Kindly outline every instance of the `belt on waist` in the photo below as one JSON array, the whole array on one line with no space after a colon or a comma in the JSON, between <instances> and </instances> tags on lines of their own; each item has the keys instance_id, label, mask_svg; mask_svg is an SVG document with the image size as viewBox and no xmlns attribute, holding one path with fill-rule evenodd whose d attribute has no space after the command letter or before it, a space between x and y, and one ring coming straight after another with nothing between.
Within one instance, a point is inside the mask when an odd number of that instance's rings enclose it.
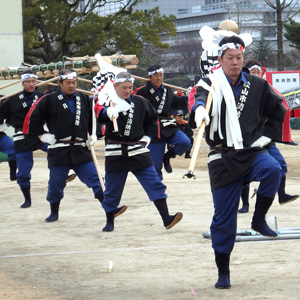
<instances>
[{"instance_id":1,"label":"belt on waist","mask_svg":"<svg viewBox=\"0 0 300 300\"><path fill-rule=\"evenodd\" d=\"M107 144L118 144L131 146L139 144L142 144L142 142L138 141L133 142L119 141L108 139Z\"/></svg>"},{"instance_id":2,"label":"belt on waist","mask_svg":"<svg viewBox=\"0 0 300 300\"><path fill-rule=\"evenodd\" d=\"M62 140L59 140L55 142L58 143L69 144L84 143L85 141L84 140L80 141L71 141L73 140L66 141Z\"/></svg>"},{"instance_id":3,"label":"belt on waist","mask_svg":"<svg viewBox=\"0 0 300 300\"><path fill-rule=\"evenodd\" d=\"M235 151L235 148L233 147L223 147L217 146L219 147L210 147L210 150L214 151L218 153L222 153Z\"/></svg>"}]
</instances>

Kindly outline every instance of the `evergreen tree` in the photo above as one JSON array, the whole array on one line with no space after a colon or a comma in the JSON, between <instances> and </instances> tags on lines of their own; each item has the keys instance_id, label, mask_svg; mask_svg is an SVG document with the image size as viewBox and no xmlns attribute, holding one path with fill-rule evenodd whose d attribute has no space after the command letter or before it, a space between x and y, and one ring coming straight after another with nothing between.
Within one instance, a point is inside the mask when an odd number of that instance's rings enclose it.
<instances>
[{"instance_id":1,"label":"evergreen tree","mask_svg":"<svg viewBox=\"0 0 300 300\"><path fill-rule=\"evenodd\" d=\"M142 0L119 1L120 5L120 9L112 15L101 16L96 13L98 9L117 1L109 0L104 1L88 0L84 1L80 0L23 0L24 57L26 62L33 64L48 63L62 60L63 56L73 57L87 55L92 56L99 51L103 55L113 54L120 50L123 54L134 54L138 55L145 45L153 45L159 48L168 48L168 44L162 43L159 34L166 34L172 36L176 34L175 23L175 17L160 16L158 8L150 10L146 13L139 11L133 11L134 6L138 3L143 2Z\"/></svg>"}]
</instances>

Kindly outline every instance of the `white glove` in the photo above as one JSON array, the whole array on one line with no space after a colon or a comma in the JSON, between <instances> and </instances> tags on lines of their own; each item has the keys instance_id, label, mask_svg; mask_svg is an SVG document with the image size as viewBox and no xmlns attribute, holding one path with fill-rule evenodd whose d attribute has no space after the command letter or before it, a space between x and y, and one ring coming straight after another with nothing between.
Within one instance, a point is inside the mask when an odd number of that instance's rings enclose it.
<instances>
[{"instance_id":1,"label":"white glove","mask_svg":"<svg viewBox=\"0 0 300 300\"><path fill-rule=\"evenodd\" d=\"M145 135L139 140L141 142L144 148L147 148L149 144L151 141L150 137Z\"/></svg>"},{"instance_id":2,"label":"white glove","mask_svg":"<svg viewBox=\"0 0 300 300\"><path fill-rule=\"evenodd\" d=\"M96 145L97 140L97 136L95 135L90 135L90 138L87 142L87 146L90 150L91 145L92 147Z\"/></svg>"},{"instance_id":3,"label":"white glove","mask_svg":"<svg viewBox=\"0 0 300 300\"><path fill-rule=\"evenodd\" d=\"M192 87L189 87L187 91L186 92L186 96L188 96L188 98L192 89Z\"/></svg>"},{"instance_id":4,"label":"white glove","mask_svg":"<svg viewBox=\"0 0 300 300\"><path fill-rule=\"evenodd\" d=\"M40 137L40 139L41 141L48 144L52 145L56 143L55 135L54 134L46 133L44 134Z\"/></svg>"},{"instance_id":5,"label":"white glove","mask_svg":"<svg viewBox=\"0 0 300 300\"><path fill-rule=\"evenodd\" d=\"M112 122L113 118L117 118L119 114L118 113L117 109L114 107L108 107L107 110L107 115Z\"/></svg>"},{"instance_id":6,"label":"white glove","mask_svg":"<svg viewBox=\"0 0 300 300\"><path fill-rule=\"evenodd\" d=\"M0 125L0 130L1 132L5 131L8 127L9 126L5 123L1 124Z\"/></svg>"},{"instance_id":7,"label":"white glove","mask_svg":"<svg viewBox=\"0 0 300 300\"><path fill-rule=\"evenodd\" d=\"M271 139L270 138L265 136L261 136L261 137L256 140L256 141L251 144L251 147L263 147L267 145L271 142Z\"/></svg>"},{"instance_id":8,"label":"white glove","mask_svg":"<svg viewBox=\"0 0 300 300\"><path fill-rule=\"evenodd\" d=\"M206 125L208 125L210 120L209 116L205 108L201 105L200 105L196 108L195 113L195 121L198 129L201 125L203 120L204 122L205 120Z\"/></svg>"}]
</instances>

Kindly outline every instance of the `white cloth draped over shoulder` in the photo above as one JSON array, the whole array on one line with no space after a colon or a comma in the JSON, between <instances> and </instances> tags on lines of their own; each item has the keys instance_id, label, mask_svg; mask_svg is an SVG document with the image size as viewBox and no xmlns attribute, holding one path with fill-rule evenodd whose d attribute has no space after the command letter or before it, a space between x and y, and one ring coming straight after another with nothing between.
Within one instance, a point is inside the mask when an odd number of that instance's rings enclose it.
<instances>
[{"instance_id":1,"label":"white cloth draped over shoulder","mask_svg":"<svg viewBox=\"0 0 300 300\"><path fill-rule=\"evenodd\" d=\"M211 125L210 127L209 138L214 141L214 133L218 132L220 138L223 139L224 138L221 127L221 104L224 97L226 105L225 120L225 126L227 142L227 147L233 147L236 149L243 149L243 140L240 126L238 118L237 113L235 98L233 92L225 75L222 68L217 68L210 74L208 76L213 85L214 89L202 80L201 79L197 85L202 87L209 92L211 92L213 97L212 105L211 118Z\"/></svg>"}]
</instances>

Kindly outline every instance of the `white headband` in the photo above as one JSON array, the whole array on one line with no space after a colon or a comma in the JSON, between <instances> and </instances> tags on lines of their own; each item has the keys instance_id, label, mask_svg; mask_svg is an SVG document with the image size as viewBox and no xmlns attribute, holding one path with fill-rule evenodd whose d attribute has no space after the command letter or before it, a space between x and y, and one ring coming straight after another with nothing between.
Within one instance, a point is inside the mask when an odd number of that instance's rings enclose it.
<instances>
[{"instance_id":1,"label":"white headband","mask_svg":"<svg viewBox=\"0 0 300 300\"><path fill-rule=\"evenodd\" d=\"M223 45L218 47L218 56L221 57L225 50L226 51L228 49L238 49L242 51L243 53L244 51L244 49L242 45L237 43L225 43L227 44L223 44Z\"/></svg>"},{"instance_id":2,"label":"white headband","mask_svg":"<svg viewBox=\"0 0 300 300\"><path fill-rule=\"evenodd\" d=\"M130 78L115 78L114 83L120 83L130 81L131 81L133 84L135 79L132 77Z\"/></svg>"},{"instance_id":3,"label":"white headband","mask_svg":"<svg viewBox=\"0 0 300 300\"><path fill-rule=\"evenodd\" d=\"M74 79L75 76L75 78L77 77L77 73L75 72L73 72L68 74L62 75L59 76L60 80L70 79Z\"/></svg>"},{"instance_id":4,"label":"white headband","mask_svg":"<svg viewBox=\"0 0 300 300\"><path fill-rule=\"evenodd\" d=\"M261 72L262 72L262 68L258 65L254 65L250 67L249 70L249 71L253 69L257 69Z\"/></svg>"},{"instance_id":5,"label":"white headband","mask_svg":"<svg viewBox=\"0 0 300 300\"><path fill-rule=\"evenodd\" d=\"M153 71L149 71L148 74L150 76L156 73L164 73L164 72L163 68L161 68Z\"/></svg>"},{"instance_id":6,"label":"white headband","mask_svg":"<svg viewBox=\"0 0 300 300\"><path fill-rule=\"evenodd\" d=\"M34 74L26 73L24 74L21 75L21 80L23 83L26 79L31 78L38 78L38 76Z\"/></svg>"}]
</instances>

